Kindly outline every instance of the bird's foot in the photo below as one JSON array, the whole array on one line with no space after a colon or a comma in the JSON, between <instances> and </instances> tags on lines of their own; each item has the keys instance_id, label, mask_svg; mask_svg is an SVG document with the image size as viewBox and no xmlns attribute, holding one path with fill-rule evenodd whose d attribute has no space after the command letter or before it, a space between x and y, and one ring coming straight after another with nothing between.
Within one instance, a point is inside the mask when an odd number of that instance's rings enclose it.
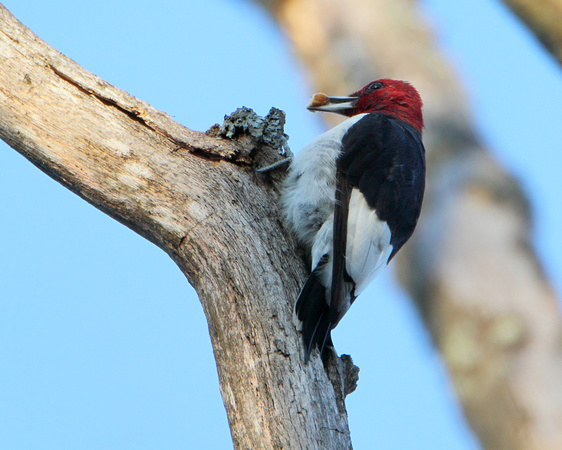
<instances>
[{"instance_id":1,"label":"bird's foot","mask_svg":"<svg viewBox=\"0 0 562 450\"><path fill-rule=\"evenodd\" d=\"M286 158L278 161L270 165L260 168L256 169L256 172L263 173L269 172L273 170L276 170L285 165L290 163L293 159L292 155L291 157Z\"/></svg>"}]
</instances>

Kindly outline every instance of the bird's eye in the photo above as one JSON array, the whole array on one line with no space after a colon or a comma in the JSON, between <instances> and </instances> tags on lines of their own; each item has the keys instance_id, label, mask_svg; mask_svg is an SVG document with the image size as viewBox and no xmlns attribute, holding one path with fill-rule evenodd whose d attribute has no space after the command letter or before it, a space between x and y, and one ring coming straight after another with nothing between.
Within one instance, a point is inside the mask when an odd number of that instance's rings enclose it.
<instances>
[{"instance_id":1,"label":"bird's eye","mask_svg":"<svg viewBox=\"0 0 562 450\"><path fill-rule=\"evenodd\" d=\"M375 91L384 87L383 83L377 81L370 84L367 89L367 93L371 93Z\"/></svg>"}]
</instances>

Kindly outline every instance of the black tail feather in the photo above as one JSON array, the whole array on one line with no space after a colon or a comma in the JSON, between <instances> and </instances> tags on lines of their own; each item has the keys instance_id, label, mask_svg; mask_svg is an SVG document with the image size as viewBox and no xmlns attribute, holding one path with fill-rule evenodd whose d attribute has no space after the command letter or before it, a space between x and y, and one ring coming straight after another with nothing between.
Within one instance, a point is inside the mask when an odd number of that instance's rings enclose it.
<instances>
[{"instance_id":1,"label":"black tail feather","mask_svg":"<svg viewBox=\"0 0 562 450\"><path fill-rule=\"evenodd\" d=\"M326 296L326 287L321 283L319 272L327 260L327 254L311 274L308 279L300 294L295 307L296 316L302 323L302 330L305 355L305 363L308 362L313 347L316 343L321 353L326 344L331 344L331 338L330 334L332 327L332 322L330 319L330 309L327 303Z\"/></svg>"}]
</instances>

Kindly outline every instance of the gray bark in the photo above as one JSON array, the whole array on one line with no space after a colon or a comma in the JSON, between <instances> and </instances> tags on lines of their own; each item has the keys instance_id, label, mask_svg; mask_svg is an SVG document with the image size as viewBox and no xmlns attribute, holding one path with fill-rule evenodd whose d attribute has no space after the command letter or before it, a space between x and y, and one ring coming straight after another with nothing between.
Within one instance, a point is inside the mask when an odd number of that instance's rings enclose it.
<instances>
[{"instance_id":1,"label":"gray bark","mask_svg":"<svg viewBox=\"0 0 562 450\"><path fill-rule=\"evenodd\" d=\"M0 137L44 172L90 203L162 248L177 264L197 291L207 318L219 375L220 387L236 448L351 448L339 366L334 358L329 358L326 371L320 359L315 357L304 367L300 339L292 323L292 306L306 275L304 259L280 221L274 176L255 173L253 164L263 165L276 156L276 152L245 133L234 140L192 131L173 121L168 116L89 73L36 37L0 5Z\"/></svg>"}]
</instances>

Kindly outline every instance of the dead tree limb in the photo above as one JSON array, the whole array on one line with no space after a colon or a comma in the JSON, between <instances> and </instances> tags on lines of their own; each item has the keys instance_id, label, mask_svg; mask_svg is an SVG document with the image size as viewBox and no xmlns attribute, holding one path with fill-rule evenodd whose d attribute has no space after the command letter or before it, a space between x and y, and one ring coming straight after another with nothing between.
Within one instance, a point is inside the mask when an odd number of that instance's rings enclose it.
<instances>
[{"instance_id":1,"label":"dead tree limb","mask_svg":"<svg viewBox=\"0 0 562 450\"><path fill-rule=\"evenodd\" d=\"M336 376L330 381L319 358L314 358L307 366L303 366L300 340L292 324L292 305L306 274L305 264L294 242L280 223L275 185L269 176L255 173L253 165L258 158L271 158L261 144L244 133L237 141L189 130L153 108L91 74L41 41L0 5L0 137L44 172L93 205L162 248L178 265L198 293L207 319L219 374L220 386L236 448L350 448L351 444L341 384Z\"/></svg>"}]
</instances>

